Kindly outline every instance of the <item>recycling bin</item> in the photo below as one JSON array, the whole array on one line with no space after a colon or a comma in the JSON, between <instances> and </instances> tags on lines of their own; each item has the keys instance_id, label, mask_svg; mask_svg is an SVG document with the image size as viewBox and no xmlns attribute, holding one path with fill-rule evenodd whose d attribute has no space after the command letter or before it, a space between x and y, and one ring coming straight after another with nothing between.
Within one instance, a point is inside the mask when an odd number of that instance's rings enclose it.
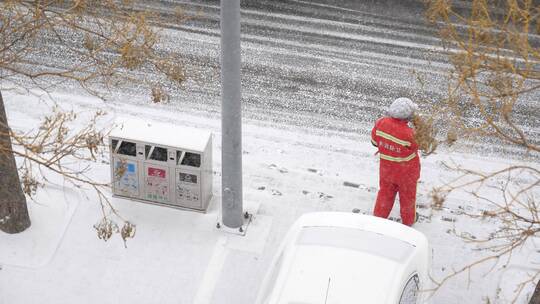
<instances>
[{"instance_id":1,"label":"recycling bin","mask_svg":"<svg viewBox=\"0 0 540 304\"><path fill-rule=\"evenodd\" d=\"M207 131L162 123L148 123L141 120L129 119L119 119L109 136L111 167L112 192L114 196L140 200L151 203L205 212L212 197L212 180L213 176L212 157L212 134Z\"/></svg>"}]
</instances>

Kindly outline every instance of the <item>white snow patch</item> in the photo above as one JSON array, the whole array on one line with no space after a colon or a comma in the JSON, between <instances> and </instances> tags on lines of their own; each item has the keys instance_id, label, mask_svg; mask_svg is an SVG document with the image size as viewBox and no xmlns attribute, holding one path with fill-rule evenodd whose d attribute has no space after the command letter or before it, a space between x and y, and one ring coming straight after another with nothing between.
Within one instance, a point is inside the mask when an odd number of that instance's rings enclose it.
<instances>
[{"instance_id":1,"label":"white snow patch","mask_svg":"<svg viewBox=\"0 0 540 304\"><path fill-rule=\"evenodd\" d=\"M245 121L243 128L244 199L246 208L254 215L245 238L224 233L215 228L220 206L220 140L213 141L215 194L207 214L203 214L161 207L123 199L111 198L120 215L138 225L135 239L128 241L126 249L118 235L106 243L97 239L93 226L100 217L100 207L93 191L60 193L60 189L49 186L38 195L39 203L45 206L54 206L49 213L42 213L31 203L34 230L43 225L52 232L32 235L32 230L11 237L0 233L0 251L6 253L5 248L22 252L32 244L47 244L42 249L20 257L42 267L34 268L14 266L5 262L7 254L1 256L3 265L0 271L0 303L195 303L227 303L250 304L254 301L262 278L277 247L288 228L302 214L313 211L350 211L357 207L364 213L371 214L378 184L378 162L367 136L267 125L263 122ZM481 211L484 205L471 199L466 193L458 192L448 198L444 210L435 212L425 208L417 210L426 218L414 227L428 236L433 253L432 275L439 279L453 269L457 269L483 254L448 231L454 230L480 234L495 228L496 222L474 220L458 215L462 208L472 213ZM538 244L531 241L514 253L512 265L521 265L506 271L499 264L491 271L492 264L476 269L470 273L471 282L466 273L447 282L433 297L433 303L481 303L487 295L492 301L500 294L501 299L511 295L516 284L528 278L531 271L520 267L537 263ZM111 124L118 114L209 130L220 137L220 123L218 118L177 111L164 107L137 106L119 102L104 103L93 98L64 95L56 96L62 106L87 113L100 108L108 110ZM432 187L454 178L456 173L445 170L441 163L454 161L474 168L494 170L514 161L495 157L483 157L447 151L422 159L421 183L418 188L418 204L430 205L429 192ZM4 95L11 124L22 131L31 128L44 111L32 105L33 97L9 93ZM70 202L81 202L59 244L58 239L60 227L53 224L66 220L75 209ZM95 164L92 176L107 183L109 176L109 165ZM399 216L397 202L391 216ZM45 248L57 248L51 256L45 257L50 251ZM16 263L11 253L11 264ZM345 186L346 182L358 187Z\"/></svg>"},{"instance_id":2,"label":"white snow patch","mask_svg":"<svg viewBox=\"0 0 540 304\"><path fill-rule=\"evenodd\" d=\"M19 234L10 234L0 233L0 265L29 268L45 267L53 257L57 249L63 238L64 234L79 203L80 197L68 188L47 187L35 198L38 203L28 200L28 206L31 223L31 227Z\"/></svg>"}]
</instances>

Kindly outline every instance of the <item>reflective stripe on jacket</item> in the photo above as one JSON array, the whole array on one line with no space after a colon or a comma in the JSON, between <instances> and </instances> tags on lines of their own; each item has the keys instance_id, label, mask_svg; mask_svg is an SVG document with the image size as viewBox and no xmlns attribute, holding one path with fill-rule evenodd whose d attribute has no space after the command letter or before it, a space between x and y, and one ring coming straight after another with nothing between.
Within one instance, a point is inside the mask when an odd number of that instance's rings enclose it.
<instances>
[{"instance_id":1,"label":"reflective stripe on jacket","mask_svg":"<svg viewBox=\"0 0 540 304\"><path fill-rule=\"evenodd\" d=\"M399 179L404 177L418 179L420 174L420 164L418 154L418 147L414 139L414 130L408 126L407 121L389 117L385 117L376 121L375 126L372 131L371 138L372 144L378 147L379 156L381 160L380 169L381 178Z\"/></svg>"}]
</instances>

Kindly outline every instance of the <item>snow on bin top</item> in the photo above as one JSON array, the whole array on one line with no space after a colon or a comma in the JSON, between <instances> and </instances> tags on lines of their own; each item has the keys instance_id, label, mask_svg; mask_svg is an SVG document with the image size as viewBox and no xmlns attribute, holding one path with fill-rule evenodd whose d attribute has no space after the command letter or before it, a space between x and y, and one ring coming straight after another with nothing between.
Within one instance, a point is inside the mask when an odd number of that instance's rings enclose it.
<instances>
[{"instance_id":1,"label":"snow on bin top","mask_svg":"<svg viewBox=\"0 0 540 304\"><path fill-rule=\"evenodd\" d=\"M187 127L183 127L171 124L151 122L147 122L142 120L129 118L120 118L115 121L115 126L109 136L112 137L160 145L180 148L190 150L197 152L203 152L208 142L211 138L211 132Z\"/></svg>"}]
</instances>

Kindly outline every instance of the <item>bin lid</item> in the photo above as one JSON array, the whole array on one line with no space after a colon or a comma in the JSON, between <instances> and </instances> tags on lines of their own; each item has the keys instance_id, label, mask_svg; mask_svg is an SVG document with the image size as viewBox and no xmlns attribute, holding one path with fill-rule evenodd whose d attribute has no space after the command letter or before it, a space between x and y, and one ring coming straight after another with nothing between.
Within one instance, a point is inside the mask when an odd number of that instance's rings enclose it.
<instances>
[{"instance_id":1,"label":"bin lid","mask_svg":"<svg viewBox=\"0 0 540 304\"><path fill-rule=\"evenodd\" d=\"M148 122L140 119L126 118L123 117L116 120L114 127L109 136L112 137L134 141L140 141L152 144L174 147L180 149L185 149L199 152L203 152L211 138L211 132L198 129L180 126L172 124L155 122Z\"/></svg>"}]
</instances>

